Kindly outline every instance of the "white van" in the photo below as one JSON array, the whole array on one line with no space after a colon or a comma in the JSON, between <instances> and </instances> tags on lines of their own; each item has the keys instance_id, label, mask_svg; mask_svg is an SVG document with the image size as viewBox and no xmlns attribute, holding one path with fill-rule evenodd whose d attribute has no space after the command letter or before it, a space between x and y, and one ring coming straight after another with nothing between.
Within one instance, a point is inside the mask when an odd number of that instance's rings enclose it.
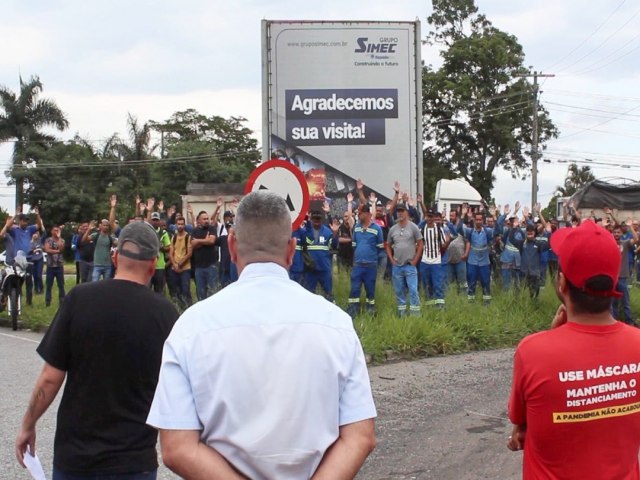
<instances>
[{"instance_id":1,"label":"white van","mask_svg":"<svg viewBox=\"0 0 640 480\"><path fill-rule=\"evenodd\" d=\"M479 192L465 181L460 179L442 179L437 182L434 202L436 206L437 211L441 212L446 210L447 213L465 203L472 207L478 207L482 205L483 201Z\"/></svg>"}]
</instances>

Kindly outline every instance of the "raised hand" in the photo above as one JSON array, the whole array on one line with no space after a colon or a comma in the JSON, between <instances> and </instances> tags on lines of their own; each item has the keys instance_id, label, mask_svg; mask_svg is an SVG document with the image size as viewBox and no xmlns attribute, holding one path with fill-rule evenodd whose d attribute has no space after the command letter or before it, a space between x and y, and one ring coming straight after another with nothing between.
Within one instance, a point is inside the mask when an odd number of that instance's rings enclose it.
<instances>
[{"instance_id":1,"label":"raised hand","mask_svg":"<svg viewBox=\"0 0 640 480\"><path fill-rule=\"evenodd\" d=\"M152 211L155 204L155 199L154 197L150 197L147 199L147 203L146 206L147 210Z\"/></svg>"},{"instance_id":2,"label":"raised hand","mask_svg":"<svg viewBox=\"0 0 640 480\"><path fill-rule=\"evenodd\" d=\"M523 213L524 217L528 217L529 213L530 213L529 211L529 207L527 206L525 206L523 210Z\"/></svg>"},{"instance_id":3,"label":"raised hand","mask_svg":"<svg viewBox=\"0 0 640 480\"><path fill-rule=\"evenodd\" d=\"M514 210L514 214L518 214L517 213L519 210L521 206L520 201L518 201L515 203Z\"/></svg>"},{"instance_id":4,"label":"raised hand","mask_svg":"<svg viewBox=\"0 0 640 480\"><path fill-rule=\"evenodd\" d=\"M323 204L322 208L325 213L329 213L330 211L330 206L328 201L326 199L323 203Z\"/></svg>"},{"instance_id":5,"label":"raised hand","mask_svg":"<svg viewBox=\"0 0 640 480\"><path fill-rule=\"evenodd\" d=\"M376 194L372 191L369 196L369 199L371 203L375 204L377 200Z\"/></svg>"},{"instance_id":6,"label":"raised hand","mask_svg":"<svg viewBox=\"0 0 640 480\"><path fill-rule=\"evenodd\" d=\"M510 206L509 204L505 204L504 208L503 213L505 216L509 214L511 210L510 211Z\"/></svg>"},{"instance_id":7,"label":"raised hand","mask_svg":"<svg viewBox=\"0 0 640 480\"><path fill-rule=\"evenodd\" d=\"M418 204L419 204L423 203L423 199L422 194L418 193L416 197L416 200Z\"/></svg>"},{"instance_id":8,"label":"raised hand","mask_svg":"<svg viewBox=\"0 0 640 480\"><path fill-rule=\"evenodd\" d=\"M216 204L217 208L221 208L223 204L223 200L222 197L218 197L216 201Z\"/></svg>"},{"instance_id":9,"label":"raised hand","mask_svg":"<svg viewBox=\"0 0 640 480\"><path fill-rule=\"evenodd\" d=\"M347 201L350 205L353 202L354 198L352 193L350 192L348 192L346 196Z\"/></svg>"},{"instance_id":10,"label":"raised hand","mask_svg":"<svg viewBox=\"0 0 640 480\"><path fill-rule=\"evenodd\" d=\"M157 205L158 211L164 211L164 204L163 200L160 200Z\"/></svg>"},{"instance_id":11,"label":"raised hand","mask_svg":"<svg viewBox=\"0 0 640 480\"><path fill-rule=\"evenodd\" d=\"M110 197L110 206L111 208L115 208L117 204L117 196L116 194L112 194Z\"/></svg>"},{"instance_id":12,"label":"raised hand","mask_svg":"<svg viewBox=\"0 0 640 480\"><path fill-rule=\"evenodd\" d=\"M330 226L331 229L334 234L337 234L340 226L339 220L336 218L334 218Z\"/></svg>"},{"instance_id":13,"label":"raised hand","mask_svg":"<svg viewBox=\"0 0 640 480\"><path fill-rule=\"evenodd\" d=\"M395 192L399 192L400 190L400 182L397 180L395 180L394 183L394 187L393 187Z\"/></svg>"}]
</instances>

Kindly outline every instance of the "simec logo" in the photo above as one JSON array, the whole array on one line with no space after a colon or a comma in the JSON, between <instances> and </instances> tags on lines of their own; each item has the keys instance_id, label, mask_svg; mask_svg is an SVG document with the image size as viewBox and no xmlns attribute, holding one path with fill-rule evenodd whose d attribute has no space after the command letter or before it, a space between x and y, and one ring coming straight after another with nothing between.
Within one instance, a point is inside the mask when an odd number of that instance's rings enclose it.
<instances>
[{"instance_id":1,"label":"simec logo","mask_svg":"<svg viewBox=\"0 0 640 480\"><path fill-rule=\"evenodd\" d=\"M394 37L381 37L377 43L369 42L367 37L360 37L356 40L359 47L355 49L355 53L396 53L395 49L398 44L398 39Z\"/></svg>"}]
</instances>

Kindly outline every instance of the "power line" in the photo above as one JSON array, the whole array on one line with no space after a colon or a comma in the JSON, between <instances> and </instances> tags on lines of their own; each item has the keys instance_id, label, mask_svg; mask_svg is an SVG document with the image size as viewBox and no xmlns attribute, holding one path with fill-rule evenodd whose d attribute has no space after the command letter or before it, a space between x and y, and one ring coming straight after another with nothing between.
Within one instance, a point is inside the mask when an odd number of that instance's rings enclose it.
<instances>
[{"instance_id":1,"label":"power line","mask_svg":"<svg viewBox=\"0 0 640 480\"><path fill-rule=\"evenodd\" d=\"M627 116L636 117L640 118L640 115L636 114L624 114L623 112L619 112L603 110L577 106L575 105L571 105L552 102L548 101L544 103L547 105L553 105L576 109L585 110L603 113L607 113Z\"/></svg>"},{"instance_id":2,"label":"power line","mask_svg":"<svg viewBox=\"0 0 640 480\"><path fill-rule=\"evenodd\" d=\"M136 166L148 164L171 163L184 163L216 159L239 158L256 155L251 152L228 152L223 154L217 154L177 157L171 157L162 159L157 158L123 161L104 161L98 162L76 163L37 164L33 167L24 166L24 170L30 170L31 168L46 169L55 169L72 167L75 168L91 168L95 167L104 168L112 168L116 167L125 168L131 166ZM14 166L10 163L0 163L0 167L9 167Z\"/></svg>"},{"instance_id":3,"label":"power line","mask_svg":"<svg viewBox=\"0 0 640 480\"><path fill-rule=\"evenodd\" d=\"M551 95L569 96L584 97L591 97L595 98L608 99L618 101L635 101L640 102L640 97L618 96L591 93L587 92L570 91L558 89L547 89L544 94Z\"/></svg>"},{"instance_id":4,"label":"power line","mask_svg":"<svg viewBox=\"0 0 640 480\"><path fill-rule=\"evenodd\" d=\"M636 51L640 49L640 45L636 46L636 47L622 55L616 58L605 64L598 67L583 71L577 72L576 75L581 75L594 72L602 69L618 61Z\"/></svg>"},{"instance_id":5,"label":"power line","mask_svg":"<svg viewBox=\"0 0 640 480\"><path fill-rule=\"evenodd\" d=\"M622 0L614 10L609 14L607 18L581 42L569 52L558 60L544 69L545 70L549 70L551 69L569 57L580 48L598 32L612 17L622 6L627 0Z\"/></svg>"},{"instance_id":6,"label":"power line","mask_svg":"<svg viewBox=\"0 0 640 480\"><path fill-rule=\"evenodd\" d=\"M640 105L638 105L626 111L621 113L617 116L608 119L604 121L590 127L583 128L579 131L566 135L558 137L564 139L589 131L598 132L597 128L616 119L620 116L629 114L629 113L638 109ZM635 136L632 138L640 138L640 137Z\"/></svg>"},{"instance_id":7,"label":"power line","mask_svg":"<svg viewBox=\"0 0 640 480\"><path fill-rule=\"evenodd\" d=\"M563 72L572 67L598 50L603 46L629 23L640 13L640 9L638 9L627 21L610 35L602 42L596 47L587 53L570 64L559 70L559 72Z\"/></svg>"}]
</instances>

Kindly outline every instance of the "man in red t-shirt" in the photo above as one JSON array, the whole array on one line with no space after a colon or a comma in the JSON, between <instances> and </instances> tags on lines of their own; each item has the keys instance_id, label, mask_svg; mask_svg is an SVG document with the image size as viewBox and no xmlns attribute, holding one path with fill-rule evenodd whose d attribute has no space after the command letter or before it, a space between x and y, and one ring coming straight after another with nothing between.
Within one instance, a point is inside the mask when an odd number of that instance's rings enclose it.
<instances>
[{"instance_id":1,"label":"man in red t-shirt","mask_svg":"<svg viewBox=\"0 0 640 480\"><path fill-rule=\"evenodd\" d=\"M616 321L610 314L611 298L619 295L615 290L620 268L620 252L611 233L587 220L579 228L558 230L551 236L551 246L560 259L556 289L562 303L553 321L551 330L527 336L520 344L515 352L513 382L509 405L509 418L515 426L506 446L513 451L524 449L523 479L614 479L623 480L640 479L638 457L640 446L640 330Z\"/></svg>"}]
</instances>

